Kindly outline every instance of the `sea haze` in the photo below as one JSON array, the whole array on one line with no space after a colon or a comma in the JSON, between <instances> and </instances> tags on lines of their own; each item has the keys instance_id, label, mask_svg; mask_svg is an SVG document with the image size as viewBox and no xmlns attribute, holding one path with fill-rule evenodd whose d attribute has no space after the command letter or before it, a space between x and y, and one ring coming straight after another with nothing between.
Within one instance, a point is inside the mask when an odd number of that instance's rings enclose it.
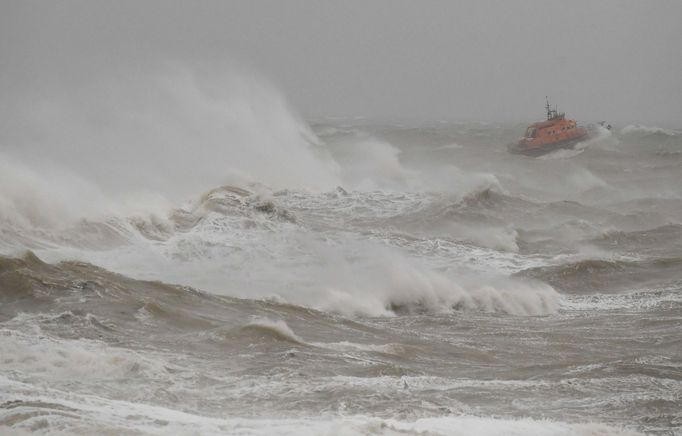
<instances>
[{"instance_id":1,"label":"sea haze","mask_svg":"<svg viewBox=\"0 0 682 436\"><path fill-rule=\"evenodd\" d=\"M574 7L542 2L389 2L327 5L291 2L202 3L185 7L163 3L9 3L0 6L0 62L0 146L0 434L249 435L682 435L682 139L679 40L679 3L578 2ZM529 123L543 120L546 93L566 116L592 128L589 140L536 158L508 153L507 145L519 139Z\"/></svg>"}]
</instances>

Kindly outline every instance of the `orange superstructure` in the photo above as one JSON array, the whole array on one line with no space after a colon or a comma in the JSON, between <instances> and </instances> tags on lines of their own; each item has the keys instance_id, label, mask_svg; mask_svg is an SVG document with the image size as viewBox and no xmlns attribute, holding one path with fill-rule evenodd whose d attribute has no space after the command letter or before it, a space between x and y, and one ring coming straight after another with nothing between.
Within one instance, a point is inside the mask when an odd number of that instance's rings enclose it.
<instances>
[{"instance_id":1,"label":"orange superstructure","mask_svg":"<svg viewBox=\"0 0 682 436\"><path fill-rule=\"evenodd\" d=\"M575 120L566 119L564 113L560 113L555 109L551 109L548 100L546 108L548 120L534 123L528 126L524 135L518 142L509 146L509 152L536 156L550 152L560 148L570 148L578 142L586 138L588 133L584 127L580 127Z\"/></svg>"}]
</instances>

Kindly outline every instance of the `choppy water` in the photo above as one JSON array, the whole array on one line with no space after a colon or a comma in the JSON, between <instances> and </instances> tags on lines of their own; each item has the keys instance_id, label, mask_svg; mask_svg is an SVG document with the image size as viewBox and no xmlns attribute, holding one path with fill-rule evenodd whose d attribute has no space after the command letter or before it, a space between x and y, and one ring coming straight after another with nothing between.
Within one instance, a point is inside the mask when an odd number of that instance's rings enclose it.
<instances>
[{"instance_id":1,"label":"choppy water","mask_svg":"<svg viewBox=\"0 0 682 436\"><path fill-rule=\"evenodd\" d=\"M36 186L29 192L3 190L0 230L0 396L0 431L72 434L518 434L559 435L682 434L682 132L627 126L579 146L536 159L506 154L505 147L524 126L469 123L410 126L321 121L313 124L318 158L332 169L339 186L313 190L275 186L257 179L196 193L190 201L145 214L109 213L72 219L53 222L61 199L47 193L29 164L6 161L4 169L25 165L21 177L5 176L5 186Z\"/></svg>"}]
</instances>

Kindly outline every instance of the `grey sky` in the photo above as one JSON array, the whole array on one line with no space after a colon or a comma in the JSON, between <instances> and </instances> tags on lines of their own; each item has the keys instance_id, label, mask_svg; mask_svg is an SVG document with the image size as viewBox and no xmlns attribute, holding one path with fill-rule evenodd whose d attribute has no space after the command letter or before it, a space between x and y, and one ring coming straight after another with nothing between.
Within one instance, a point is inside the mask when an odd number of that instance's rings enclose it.
<instances>
[{"instance_id":1,"label":"grey sky","mask_svg":"<svg viewBox=\"0 0 682 436\"><path fill-rule=\"evenodd\" d=\"M208 66L233 62L255 68L282 89L296 108L306 116L365 116L375 118L459 119L480 120L526 120L541 117L545 94L578 119L654 123L682 127L682 1L262 1L109 1L4 1L0 3L0 90L7 104L27 90L68 86L95 81L102 75L147 69L160 62L169 61Z\"/></svg>"}]
</instances>

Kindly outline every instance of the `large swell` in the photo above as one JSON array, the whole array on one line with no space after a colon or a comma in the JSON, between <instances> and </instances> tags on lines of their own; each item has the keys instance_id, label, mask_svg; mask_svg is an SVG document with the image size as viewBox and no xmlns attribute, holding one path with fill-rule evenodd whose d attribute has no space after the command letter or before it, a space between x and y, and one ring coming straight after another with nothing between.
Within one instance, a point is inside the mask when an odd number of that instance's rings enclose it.
<instances>
[{"instance_id":1,"label":"large swell","mask_svg":"<svg viewBox=\"0 0 682 436\"><path fill-rule=\"evenodd\" d=\"M175 69L167 74L106 81L71 93L22 102L0 139L0 430L13 433L234 434L509 434L568 435L677 434L682 424L682 190L682 135L679 131L634 125L620 127L572 150L534 159L506 154L505 147L524 126L476 123L397 124L339 120L302 121L273 88L262 81L233 75L226 79Z\"/></svg>"}]
</instances>

